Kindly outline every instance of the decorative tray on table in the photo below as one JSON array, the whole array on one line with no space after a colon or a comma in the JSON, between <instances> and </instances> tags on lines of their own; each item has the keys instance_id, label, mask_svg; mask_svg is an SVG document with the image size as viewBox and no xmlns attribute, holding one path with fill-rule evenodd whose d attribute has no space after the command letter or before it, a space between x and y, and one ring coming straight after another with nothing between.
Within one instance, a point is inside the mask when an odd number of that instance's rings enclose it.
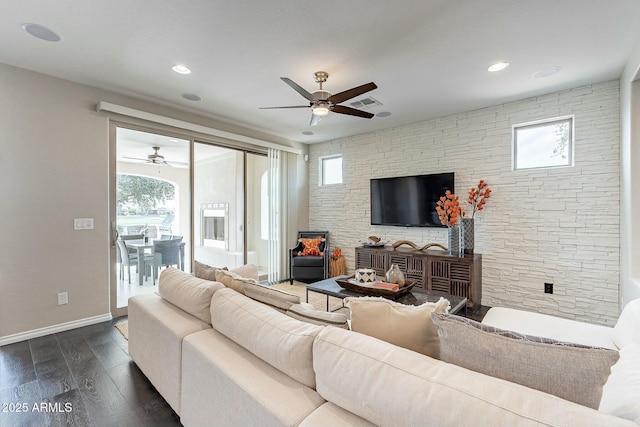
<instances>
[{"instance_id":1,"label":"decorative tray on table","mask_svg":"<svg viewBox=\"0 0 640 427\"><path fill-rule=\"evenodd\" d=\"M362 283L357 281L354 275L343 279L336 279L336 281L342 288L362 293L368 295L385 297L391 299L396 299L404 295L414 287L415 282L411 280L405 280L405 284L397 290L393 290L382 287L377 287L376 284L386 283L379 280L374 281L376 282Z\"/></svg>"}]
</instances>

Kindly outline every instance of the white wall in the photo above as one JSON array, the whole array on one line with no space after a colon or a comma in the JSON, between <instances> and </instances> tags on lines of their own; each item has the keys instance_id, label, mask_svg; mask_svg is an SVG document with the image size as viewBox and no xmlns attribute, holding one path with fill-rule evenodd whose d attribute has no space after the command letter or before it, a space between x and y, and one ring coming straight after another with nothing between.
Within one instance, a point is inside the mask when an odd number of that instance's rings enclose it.
<instances>
[{"instance_id":1,"label":"white wall","mask_svg":"<svg viewBox=\"0 0 640 427\"><path fill-rule=\"evenodd\" d=\"M271 142L301 148L298 144L168 107L84 86L6 65L0 63L0 177L0 216L5 244L0 245L0 344L76 326L81 322L99 320L109 316L110 254L115 255L110 246L109 205L109 115L95 112L97 102L105 101ZM73 231L73 218L95 218L95 230ZM69 292L69 305L57 306L58 292Z\"/></svg>"},{"instance_id":2,"label":"white wall","mask_svg":"<svg viewBox=\"0 0 640 427\"><path fill-rule=\"evenodd\" d=\"M311 229L329 229L331 247L341 247L351 270L354 266L354 247L371 235L377 235L390 243L406 238L421 245L431 242L446 243L446 229L370 226L369 178L455 171L456 193L465 198L469 188L482 179L487 180L493 192L485 210L476 215L476 251L483 254L483 305L519 308L604 324L613 324L619 313L619 258L620 118L619 81L611 81L410 125L310 146L309 177L309 224ZM515 172L511 170L511 133L513 124L575 114L575 167ZM318 157L338 153L344 156L344 186L317 187ZM544 282L554 282L554 294L543 294Z\"/></svg>"}]
</instances>

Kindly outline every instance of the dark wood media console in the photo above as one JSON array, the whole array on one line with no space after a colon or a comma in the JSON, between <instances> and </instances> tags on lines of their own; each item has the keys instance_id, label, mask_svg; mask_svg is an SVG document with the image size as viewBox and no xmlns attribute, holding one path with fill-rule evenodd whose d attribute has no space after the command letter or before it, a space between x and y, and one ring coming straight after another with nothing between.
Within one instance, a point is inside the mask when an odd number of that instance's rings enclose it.
<instances>
[{"instance_id":1,"label":"dark wood media console","mask_svg":"<svg viewBox=\"0 0 640 427\"><path fill-rule=\"evenodd\" d=\"M474 309L480 307L482 294L482 254L466 255L462 257L452 256L441 250L430 250L420 251L413 249L382 247L356 247L356 268L372 268L379 277L383 277L392 264L397 264L407 278L416 281L414 288L421 288L431 291L437 291L468 298L468 308Z\"/></svg>"}]
</instances>

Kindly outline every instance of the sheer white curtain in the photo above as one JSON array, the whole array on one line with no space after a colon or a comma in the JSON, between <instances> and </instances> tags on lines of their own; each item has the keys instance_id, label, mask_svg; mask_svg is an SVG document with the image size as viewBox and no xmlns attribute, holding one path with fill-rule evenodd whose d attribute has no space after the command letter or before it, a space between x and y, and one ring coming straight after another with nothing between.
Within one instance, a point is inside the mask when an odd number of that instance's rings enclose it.
<instances>
[{"instance_id":1,"label":"sheer white curtain","mask_svg":"<svg viewBox=\"0 0 640 427\"><path fill-rule=\"evenodd\" d=\"M283 169L282 164L282 154L279 149L268 148L268 167L267 171L268 177L268 198L269 202L268 211L268 228L269 232L268 243L268 282L274 283L280 280L282 270L281 237L282 226L280 212L283 192L281 190L281 177Z\"/></svg>"}]
</instances>

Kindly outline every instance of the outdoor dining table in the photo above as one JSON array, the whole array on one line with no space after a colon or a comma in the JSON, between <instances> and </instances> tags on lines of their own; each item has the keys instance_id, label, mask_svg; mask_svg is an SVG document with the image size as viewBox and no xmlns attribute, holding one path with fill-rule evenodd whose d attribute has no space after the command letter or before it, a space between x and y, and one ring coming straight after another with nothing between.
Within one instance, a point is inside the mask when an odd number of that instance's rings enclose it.
<instances>
[{"instance_id":1,"label":"outdoor dining table","mask_svg":"<svg viewBox=\"0 0 640 427\"><path fill-rule=\"evenodd\" d=\"M132 248L136 249L138 258L138 268L137 266L139 286L143 286L143 274L146 270L145 269L145 265L144 252L148 249L150 249L152 254L154 246L153 243L154 239L149 239L145 242L144 240L127 240L125 245L129 248ZM180 247L180 263L178 267L182 270L184 270L184 254L185 242L181 242ZM157 240L164 241L159 239Z\"/></svg>"}]
</instances>

